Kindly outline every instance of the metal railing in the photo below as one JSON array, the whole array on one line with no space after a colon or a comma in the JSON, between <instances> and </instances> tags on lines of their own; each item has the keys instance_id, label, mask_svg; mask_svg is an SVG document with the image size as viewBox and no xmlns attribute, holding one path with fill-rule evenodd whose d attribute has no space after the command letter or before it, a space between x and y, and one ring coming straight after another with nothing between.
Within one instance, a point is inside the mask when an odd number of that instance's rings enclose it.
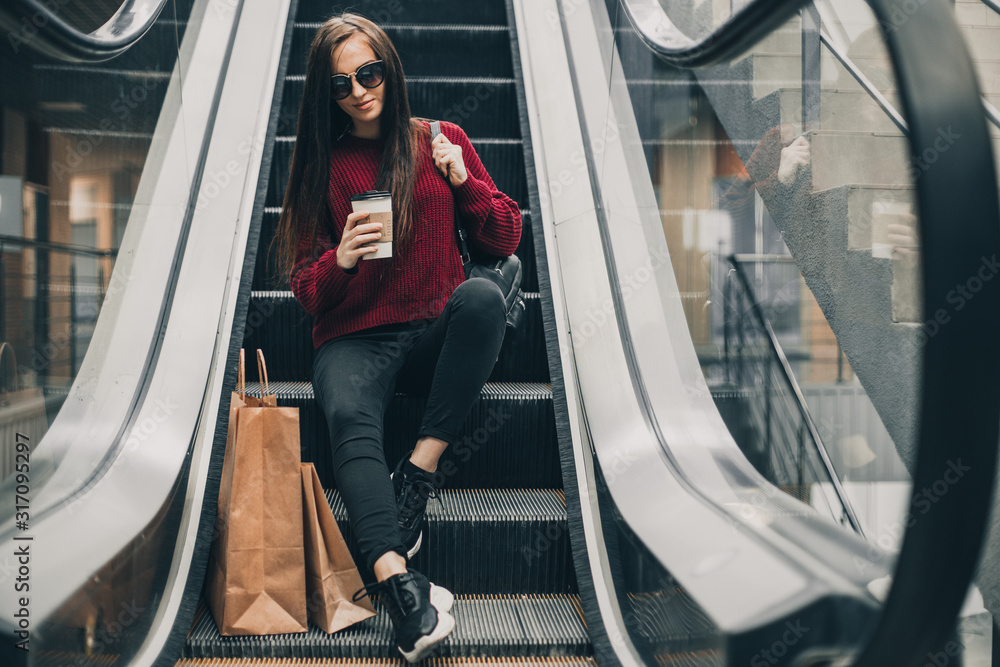
<instances>
[{"instance_id":1,"label":"metal railing","mask_svg":"<svg viewBox=\"0 0 1000 667\"><path fill-rule=\"evenodd\" d=\"M733 268L725 284L724 361L726 380L731 385L746 392L744 409L752 425L757 451L743 443L748 458L768 481L807 504L813 504L811 495L816 484L829 484L840 507L830 507L833 517L864 537L861 523L841 482L786 356L757 298L740 256L731 254L728 261Z\"/></svg>"},{"instance_id":2,"label":"metal railing","mask_svg":"<svg viewBox=\"0 0 1000 667\"><path fill-rule=\"evenodd\" d=\"M909 128L902 115L868 78L857 65L835 42L825 31L819 30L819 37L820 41L893 122L905 136L909 134ZM985 116L994 125L1000 129L1000 111L982 95L981 100ZM1000 5L993 0L982 1L1000 14ZM809 57L804 50L803 55L804 64ZM803 35L807 30L805 20L803 26ZM816 74L818 75L818 60ZM803 45L807 43L804 38Z\"/></svg>"},{"instance_id":3,"label":"metal railing","mask_svg":"<svg viewBox=\"0 0 1000 667\"><path fill-rule=\"evenodd\" d=\"M905 135L909 135L909 128L903 116L877 88L860 69L834 42L827 33L820 30L820 41L869 95L900 130Z\"/></svg>"}]
</instances>

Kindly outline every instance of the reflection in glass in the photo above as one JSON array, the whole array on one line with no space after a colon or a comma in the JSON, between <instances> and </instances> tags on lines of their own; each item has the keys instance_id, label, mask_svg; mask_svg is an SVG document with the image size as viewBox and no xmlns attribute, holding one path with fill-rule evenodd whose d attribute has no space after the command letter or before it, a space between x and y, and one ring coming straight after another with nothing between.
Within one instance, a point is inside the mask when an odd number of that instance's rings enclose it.
<instances>
[{"instance_id":1,"label":"reflection in glass","mask_svg":"<svg viewBox=\"0 0 1000 667\"><path fill-rule=\"evenodd\" d=\"M641 138L687 323L706 378L725 421L744 454L770 482L837 522L848 523L832 482L841 482L865 532L875 538L904 513L910 482L899 453L911 451L920 345L919 254L913 184L924 165L909 162L905 135L873 96L875 91L897 106L890 62L873 17L861 2L821 13L833 23L812 24L797 17L775 31L736 62L692 72L668 67L643 48L620 8L617 12L616 48ZM703 3L691 25L707 25L727 10L717 3ZM844 60L869 80L869 91L845 65ZM683 20L674 3L663 0L673 18ZM888 357L896 370L886 373Z\"/></svg>"}]
</instances>

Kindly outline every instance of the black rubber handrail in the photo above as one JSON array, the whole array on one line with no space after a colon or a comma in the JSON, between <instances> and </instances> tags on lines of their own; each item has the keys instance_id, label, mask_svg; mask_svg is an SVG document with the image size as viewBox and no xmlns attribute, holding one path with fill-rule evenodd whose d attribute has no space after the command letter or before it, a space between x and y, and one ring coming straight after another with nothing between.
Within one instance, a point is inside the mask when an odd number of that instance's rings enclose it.
<instances>
[{"instance_id":1,"label":"black rubber handrail","mask_svg":"<svg viewBox=\"0 0 1000 667\"><path fill-rule=\"evenodd\" d=\"M671 19L658 0L621 0L621 5L640 38L656 53L669 64L685 68L707 67L736 57L784 23L796 13L807 0L754 0L734 14L711 33L700 40L695 40L686 35Z\"/></svg>"},{"instance_id":2,"label":"black rubber handrail","mask_svg":"<svg viewBox=\"0 0 1000 667\"><path fill-rule=\"evenodd\" d=\"M918 207L922 254L922 301L924 317L947 319L924 343L917 455L912 486L918 492L961 475L926 513L908 516L891 588L879 624L857 659L856 667L916 667L925 664L927 654L939 651L954 634L955 621L975 571L991 509L1000 425L1000 352L1000 281L980 282L983 287L957 311L946 299L953 289L980 275L984 267L995 276L1000 248L1000 204L991 138L973 63L948 1L927 0L897 24L899 7L891 0L868 0L887 43L909 132L907 136ZM697 42L683 35L656 0L620 0L624 10L644 42L671 65L692 68L735 58L787 19L804 4L803 0L754 0L709 35ZM829 664L830 657L816 656L815 664Z\"/></svg>"},{"instance_id":3,"label":"black rubber handrail","mask_svg":"<svg viewBox=\"0 0 1000 667\"><path fill-rule=\"evenodd\" d=\"M792 396L801 418L833 488L841 504L845 516L852 529L861 537L865 536L861 523L842 484L818 429L807 406L804 397L785 354L769 321L765 316L758 301L739 255L734 254L729 256L729 260L742 287L749 298L754 318L765 333L769 344L769 350L779 369L779 373Z\"/></svg>"},{"instance_id":4,"label":"black rubber handrail","mask_svg":"<svg viewBox=\"0 0 1000 667\"><path fill-rule=\"evenodd\" d=\"M957 467L963 474L927 513L909 517L883 618L856 665L925 665L928 652L936 652L949 640L977 564L991 508L1000 424L1000 350L995 343L1000 332L1000 284L989 282L959 311L946 299L951 290L977 276L1000 254L1000 201L992 146L974 65L948 1L928 0L899 25L893 24L893 0L868 0L886 38L907 123L912 164L917 165L916 190L921 241L924 317L948 319L924 345L917 459L913 479L915 493L934 486Z\"/></svg>"},{"instance_id":5,"label":"black rubber handrail","mask_svg":"<svg viewBox=\"0 0 1000 667\"><path fill-rule=\"evenodd\" d=\"M104 24L89 34L83 32L67 23L39 0L4 0L0 5L0 25L8 35L8 39L16 49L23 45L50 57L70 62L97 62L107 60L124 52L136 43L155 22L168 0L124 0L116 13Z\"/></svg>"}]
</instances>

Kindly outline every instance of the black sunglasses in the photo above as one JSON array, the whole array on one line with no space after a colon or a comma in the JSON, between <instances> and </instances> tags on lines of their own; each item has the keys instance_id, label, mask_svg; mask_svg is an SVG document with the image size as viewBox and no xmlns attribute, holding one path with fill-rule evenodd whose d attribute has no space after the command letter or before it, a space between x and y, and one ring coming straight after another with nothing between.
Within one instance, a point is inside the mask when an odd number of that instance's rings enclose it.
<instances>
[{"instance_id":1,"label":"black sunglasses","mask_svg":"<svg viewBox=\"0 0 1000 667\"><path fill-rule=\"evenodd\" d=\"M349 77L353 76L357 82L367 89L375 88L383 82L385 74L384 62L379 60L361 66L352 74L337 74L331 76L331 93L334 100L341 100L347 98L354 89Z\"/></svg>"}]
</instances>

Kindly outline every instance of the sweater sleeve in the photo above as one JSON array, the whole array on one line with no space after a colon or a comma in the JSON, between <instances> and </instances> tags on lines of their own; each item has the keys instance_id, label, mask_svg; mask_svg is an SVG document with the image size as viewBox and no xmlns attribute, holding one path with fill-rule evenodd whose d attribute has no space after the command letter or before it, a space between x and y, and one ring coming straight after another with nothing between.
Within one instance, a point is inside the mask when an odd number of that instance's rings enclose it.
<instances>
[{"instance_id":1,"label":"sweater sleeve","mask_svg":"<svg viewBox=\"0 0 1000 667\"><path fill-rule=\"evenodd\" d=\"M306 311L314 316L335 307L345 298L351 280L359 272L356 265L351 272L341 269L337 263L337 246L332 247L328 236L321 231L315 257L310 255L310 239L305 234L299 245L295 264L290 275L289 282L292 292Z\"/></svg>"},{"instance_id":2,"label":"sweater sleeve","mask_svg":"<svg viewBox=\"0 0 1000 667\"><path fill-rule=\"evenodd\" d=\"M455 201L472 242L479 250L493 255L502 256L513 254L520 241L522 221L518 204L497 189L464 131L452 123L442 122L442 130L452 143L461 147L463 160L469 177L454 192Z\"/></svg>"}]
</instances>

